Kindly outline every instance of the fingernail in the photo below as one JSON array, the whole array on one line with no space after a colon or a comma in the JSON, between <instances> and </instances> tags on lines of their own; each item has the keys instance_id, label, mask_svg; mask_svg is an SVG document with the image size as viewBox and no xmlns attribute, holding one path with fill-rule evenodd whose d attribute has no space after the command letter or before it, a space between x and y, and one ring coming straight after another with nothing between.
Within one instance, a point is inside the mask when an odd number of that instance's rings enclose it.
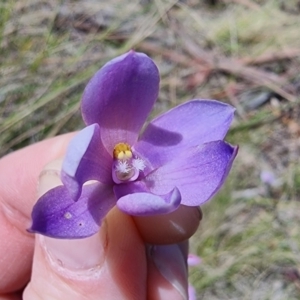
<instances>
[{"instance_id":1,"label":"fingernail","mask_svg":"<svg viewBox=\"0 0 300 300\"><path fill-rule=\"evenodd\" d=\"M150 246L148 253L155 265L158 270L165 279L170 282L173 287L176 288L182 297L182 299L188 299L188 281L187 260L186 256L179 245L174 244L172 245L154 246Z\"/></svg>"},{"instance_id":2,"label":"fingernail","mask_svg":"<svg viewBox=\"0 0 300 300\"><path fill-rule=\"evenodd\" d=\"M62 185L62 183L60 177L60 173L62 164L62 160L55 160L46 165L42 171L39 177L38 187L37 192L39 198L41 196L49 190L57 186Z\"/></svg>"},{"instance_id":3,"label":"fingernail","mask_svg":"<svg viewBox=\"0 0 300 300\"><path fill-rule=\"evenodd\" d=\"M107 245L107 226L105 221L104 221L99 232L89 238L69 240L71 239L57 239L39 235L38 238L41 245L50 259L52 264L73 271L83 271L97 268L103 264ZM38 189L38 196L41 196L49 190L57 186L62 184L60 178L60 172L62 161L54 161L46 166L40 175Z\"/></svg>"},{"instance_id":4,"label":"fingernail","mask_svg":"<svg viewBox=\"0 0 300 300\"><path fill-rule=\"evenodd\" d=\"M68 239L56 239L43 236L39 236L40 241L51 261L53 263L59 267L73 271L85 271L101 267L104 261L107 245L106 226L105 222L103 222L101 230L96 234L90 237L82 239L66 240Z\"/></svg>"}]
</instances>

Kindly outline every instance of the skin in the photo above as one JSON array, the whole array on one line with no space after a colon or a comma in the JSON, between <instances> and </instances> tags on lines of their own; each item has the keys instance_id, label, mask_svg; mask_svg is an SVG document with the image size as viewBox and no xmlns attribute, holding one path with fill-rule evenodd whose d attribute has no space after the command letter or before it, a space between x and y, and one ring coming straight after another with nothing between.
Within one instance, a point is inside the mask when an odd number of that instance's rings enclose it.
<instances>
[{"instance_id":1,"label":"skin","mask_svg":"<svg viewBox=\"0 0 300 300\"><path fill-rule=\"evenodd\" d=\"M61 163L57 160L63 157L67 146L74 133L71 133L43 141L10 154L0 159L0 271L0 300L25 299L56 299L159 299L185 299L175 287L159 272L150 256L146 255L145 244L174 244L178 242L184 257L186 257L187 239L197 230L201 217L201 211L197 208L181 207L175 212L165 216L141 218L133 218L114 208L108 215L98 235L93 236L90 240L77 240L72 242L47 238L29 233L25 230L30 226L30 217L32 208L38 197L52 187L59 184L59 170ZM68 259L72 260L72 267L68 266ZM59 257L63 257L63 264L59 263Z\"/></svg>"}]
</instances>

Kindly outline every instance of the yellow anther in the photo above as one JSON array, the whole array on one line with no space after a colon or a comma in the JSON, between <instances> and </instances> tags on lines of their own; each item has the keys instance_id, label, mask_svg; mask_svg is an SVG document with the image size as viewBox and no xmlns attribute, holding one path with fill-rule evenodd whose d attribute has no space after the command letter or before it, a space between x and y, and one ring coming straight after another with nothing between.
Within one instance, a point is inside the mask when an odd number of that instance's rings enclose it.
<instances>
[{"instance_id":1,"label":"yellow anther","mask_svg":"<svg viewBox=\"0 0 300 300\"><path fill-rule=\"evenodd\" d=\"M125 153L126 158L132 158L132 154L131 150L126 150Z\"/></svg>"},{"instance_id":2,"label":"yellow anther","mask_svg":"<svg viewBox=\"0 0 300 300\"><path fill-rule=\"evenodd\" d=\"M119 143L114 147L113 154L113 155L115 159L124 160L132 158L132 153L131 149L129 145L125 143Z\"/></svg>"},{"instance_id":3,"label":"yellow anther","mask_svg":"<svg viewBox=\"0 0 300 300\"><path fill-rule=\"evenodd\" d=\"M126 154L122 151L123 152L119 152L117 155L117 159L121 160L124 159L125 155Z\"/></svg>"}]
</instances>

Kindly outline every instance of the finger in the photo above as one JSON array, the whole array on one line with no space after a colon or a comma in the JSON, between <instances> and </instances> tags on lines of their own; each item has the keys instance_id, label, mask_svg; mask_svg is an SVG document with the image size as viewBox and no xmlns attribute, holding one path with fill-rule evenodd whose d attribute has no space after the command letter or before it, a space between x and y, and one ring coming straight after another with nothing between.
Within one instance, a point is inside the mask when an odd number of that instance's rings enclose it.
<instances>
[{"instance_id":1,"label":"finger","mask_svg":"<svg viewBox=\"0 0 300 300\"><path fill-rule=\"evenodd\" d=\"M45 299L72 299L76 300L87 299L146 299L146 260L144 244L131 218L114 208L107 216L99 232L91 237L79 240L67 240L55 239L37 235L36 239L32 275L31 280L24 293L24 300ZM40 195L61 182L54 174L45 173L40 182Z\"/></svg>"},{"instance_id":2,"label":"finger","mask_svg":"<svg viewBox=\"0 0 300 300\"><path fill-rule=\"evenodd\" d=\"M145 299L146 287L146 260L145 256L144 245L130 217L125 215L115 208L111 211L107 217L106 223L101 227L101 231L95 235L91 237L79 240L61 240L53 239L41 236L37 236L36 240L32 274L31 280L24 293L23 299L28 300L41 299L45 300L50 299L62 300L67 299L79 300L86 299Z\"/></svg>"},{"instance_id":3,"label":"finger","mask_svg":"<svg viewBox=\"0 0 300 300\"><path fill-rule=\"evenodd\" d=\"M0 295L0 300L22 300L22 294L20 293L14 293L10 294Z\"/></svg>"},{"instance_id":4,"label":"finger","mask_svg":"<svg viewBox=\"0 0 300 300\"><path fill-rule=\"evenodd\" d=\"M153 244L170 244L179 243L186 240L192 236L197 229L202 218L202 213L200 208L196 207L190 207L181 205L177 210L169 214L165 215L154 216L140 217L134 217L134 220L138 228L141 235L146 243Z\"/></svg>"},{"instance_id":5,"label":"finger","mask_svg":"<svg viewBox=\"0 0 300 300\"><path fill-rule=\"evenodd\" d=\"M4 157L0 161L0 258L0 271L0 295L21 289L29 281L32 260L34 240L32 235L27 233L26 230L30 223L30 215L32 207L36 199L36 191L38 179L40 173L45 164L63 155L68 144L73 134L68 134L47 140L28 147Z\"/></svg>"}]
</instances>

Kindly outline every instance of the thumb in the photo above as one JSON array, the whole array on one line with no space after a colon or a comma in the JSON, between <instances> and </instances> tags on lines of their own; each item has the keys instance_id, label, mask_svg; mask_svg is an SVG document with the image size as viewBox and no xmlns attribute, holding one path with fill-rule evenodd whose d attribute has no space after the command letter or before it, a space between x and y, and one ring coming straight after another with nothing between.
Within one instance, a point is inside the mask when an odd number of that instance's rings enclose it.
<instances>
[{"instance_id":1,"label":"thumb","mask_svg":"<svg viewBox=\"0 0 300 300\"><path fill-rule=\"evenodd\" d=\"M57 239L36 235L32 273L31 280L24 292L23 296L25 300L41 299L45 300L52 299L58 300L63 299L117 299L146 299L146 261L144 245L131 218L114 207L107 216L99 232L91 237L78 240ZM39 185L39 196L55 186L60 185L59 172L61 163L56 161L48 165L42 173Z\"/></svg>"}]
</instances>

